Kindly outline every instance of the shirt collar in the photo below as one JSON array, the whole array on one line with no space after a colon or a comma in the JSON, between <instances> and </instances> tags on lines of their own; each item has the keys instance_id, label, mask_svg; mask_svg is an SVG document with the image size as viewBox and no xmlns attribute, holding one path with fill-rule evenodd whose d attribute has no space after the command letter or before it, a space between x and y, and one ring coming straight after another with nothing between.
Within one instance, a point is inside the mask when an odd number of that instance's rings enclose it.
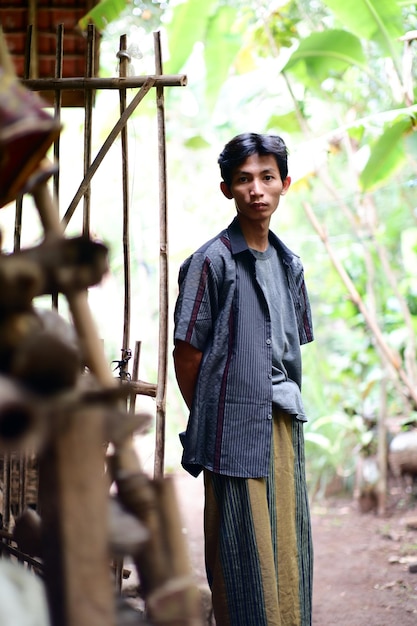
<instances>
[{"instance_id":1,"label":"shirt collar","mask_svg":"<svg viewBox=\"0 0 417 626\"><path fill-rule=\"evenodd\" d=\"M227 230L230 242L232 255L235 255L243 252L249 250L248 246L241 230L238 218L236 216L229 226ZM270 229L269 234L269 241L277 250L282 259L289 264L292 262L294 256L296 256Z\"/></svg>"}]
</instances>

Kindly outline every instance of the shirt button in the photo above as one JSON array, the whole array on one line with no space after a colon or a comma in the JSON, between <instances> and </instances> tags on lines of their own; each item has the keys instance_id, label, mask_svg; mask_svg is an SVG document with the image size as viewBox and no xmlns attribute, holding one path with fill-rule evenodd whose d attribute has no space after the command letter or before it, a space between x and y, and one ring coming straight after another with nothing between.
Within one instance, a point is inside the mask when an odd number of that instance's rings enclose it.
<instances>
[{"instance_id":1,"label":"shirt button","mask_svg":"<svg viewBox=\"0 0 417 626\"><path fill-rule=\"evenodd\" d=\"M271 344L271 339L269 338L266 340L266 344L269 345Z\"/></svg>"},{"instance_id":2,"label":"shirt button","mask_svg":"<svg viewBox=\"0 0 417 626\"><path fill-rule=\"evenodd\" d=\"M268 379L272 379L272 375L270 372L268 375Z\"/></svg>"},{"instance_id":3,"label":"shirt button","mask_svg":"<svg viewBox=\"0 0 417 626\"><path fill-rule=\"evenodd\" d=\"M267 418L268 420L272 420L272 414L268 414Z\"/></svg>"}]
</instances>

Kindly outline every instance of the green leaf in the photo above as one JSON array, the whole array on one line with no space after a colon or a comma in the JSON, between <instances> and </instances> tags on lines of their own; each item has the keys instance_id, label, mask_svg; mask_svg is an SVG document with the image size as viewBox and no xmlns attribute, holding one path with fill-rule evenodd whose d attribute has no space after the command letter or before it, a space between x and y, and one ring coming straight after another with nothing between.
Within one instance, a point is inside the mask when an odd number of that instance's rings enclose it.
<instances>
[{"instance_id":1,"label":"green leaf","mask_svg":"<svg viewBox=\"0 0 417 626\"><path fill-rule=\"evenodd\" d=\"M206 96L209 109L213 108L216 102L219 92L229 73L230 68L242 44L241 36L233 31L233 25L236 21L237 11L235 8L228 6L223 6L210 18L207 31L205 46L206 82Z\"/></svg>"},{"instance_id":2,"label":"green leaf","mask_svg":"<svg viewBox=\"0 0 417 626\"><path fill-rule=\"evenodd\" d=\"M167 26L168 45L170 54L170 58L164 65L164 71L169 74L174 74L179 72L183 67L191 54L196 42L205 40L206 32L209 18L213 8L217 4L217 0L188 0L174 7L171 21Z\"/></svg>"},{"instance_id":3,"label":"green leaf","mask_svg":"<svg viewBox=\"0 0 417 626\"><path fill-rule=\"evenodd\" d=\"M329 438L323 435L309 431L310 432L305 432L304 437L306 442L314 443L322 449L329 450L331 446Z\"/></svg>"},{"instance_id":4,"label":"green leaf","mask_svg":"<svg viewBox=\"0 0 417 626\"><path fill-rule=\"evenodd\" d=\"M302 130L300 126L300 123L296 114L295 111L293 111L286 114L280 115L275 115L271 116L267 124L267 129L275 131L277 130L281 131L285 131L287 133L298 133Z\"/></svg>"},{"instance_id":5,"label":"green leaf","mask_svg":"<svg viewBox=\"0 0 417 626\"><path fill-rule=\"evenodd\" d=\"M360 183L363 190L368 191L380 185L400 167L406 158L404 143L404 136L412 127L412 120L409 118L403 118L387 127L385 131L379 138L374 145L367 163L360 176Z\"/></svg>"},{"instance_id":6,"label":"green leaf","mask_svg":"<svg viewBox=\"0 0 417 626\"><path fill-rule=\"evenodd\" d=\"M185 141L184 144L187 147L193 149L204 149L209 147L210 146L209 142L200 135L194 135Z\"/></svg>"},{"instance_id":7,"label":"green leaf","mask_svg":"<svg viewBox=\"0 0 417 626\"><path fill-rule=\"evenodd\" d=\"M417 160L417 134L415 131L415 125L413 128L414 132L406 135L405 140L406 148L408 152L412 155L413 160Z\"/></svg>"},{"instance_id":8,"label":"green leaf","mask_svg":"<svg viewBox=\"0 0 417 626\"><path fill-rule=\"evenodd\" d=\"M78 25L84 31L90 23L93 23L100 32L105 29L109 23L117 19L120 14L126 7L126 0L101 0L101 2L94 7L84 16L79 20Z\"/></svg>"},{"instance_id":9,"label":"green leaf","mask_svg":"<svg viewBox=\"0 0 417 626\"><path fill-rule=\"evenodd\" d=\"M387 55L393 55L397 56L398 52L394 52L393 42L403 34L403 29L401 11L400 7L395 0L345 0L342 2L339 0L323 0L346 28L359 37L374 41L378 43Z\"/></svg>"},{"instance_id":10,"label":"green leaf","mask_svg":"<svg viewBox=\"0 0 417 626\"><path fill-rule=\"evenodd\" d=\"M283 71L294 69L300 64L304 67L308 76L313 76L321 82L332 72L337 73L343 72L352 65L357 65L366 70L365 57L359 39L350 33L342 30L330 30L318 33L314 33L302 41L297 49L291 56Z\"/></svg>"},{"instance_id":11,"label":"green leaf","mask_svg":"<svg viewBox=\"0 0 417 626\"><path fill-rule=\"evenodd\" d=\"M349 137L353 140L358 143L360 143L364 135L364 130L365 132L364 126L360 124L356 124L358 125L348 127L347 130Z\"/></svg>"}]
</instances>

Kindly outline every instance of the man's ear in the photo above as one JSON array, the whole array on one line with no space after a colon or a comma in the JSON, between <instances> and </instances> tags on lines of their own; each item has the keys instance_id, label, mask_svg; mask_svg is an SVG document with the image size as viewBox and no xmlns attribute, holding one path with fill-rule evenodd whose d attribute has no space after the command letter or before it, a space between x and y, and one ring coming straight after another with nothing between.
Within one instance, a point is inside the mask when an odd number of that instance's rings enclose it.
<instances>
[{"instance_id":1,"label":"man's ear","mask_svg":"<svg viewBox=\"0 0 417 626\"><path fill-rule=\"evenodd\" d=\"M220 188L222 192L227 199L231 199L233 198L233 194L232 194L228 185L223 181L221 181L220 184Z\"/></svg>"},{"instance_id":2,"label":"man's ear","mask_svg":"<svg viewBox=\"0 0 417 626\"><path fill-rule=\"evenodd\" d=\"M291 177L289 176L287 176L283 183L283 188L281 192L281 195L285 195L289 188L291 183Z\"/></svg>"}]
</instances>

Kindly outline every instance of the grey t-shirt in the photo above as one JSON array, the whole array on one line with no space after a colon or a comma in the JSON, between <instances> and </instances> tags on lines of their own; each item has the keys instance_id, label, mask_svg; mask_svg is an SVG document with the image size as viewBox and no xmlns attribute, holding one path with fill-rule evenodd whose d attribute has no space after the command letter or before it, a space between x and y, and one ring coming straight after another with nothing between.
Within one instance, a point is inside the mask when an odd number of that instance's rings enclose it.
<instances>
[{"instance_id":1,"label":"grey t-shirt","mask_svg":"<svg viewBox=\"0 0 417 626\"><path fill-rule=\"evenodd\" d=\"M273 403L279 408L303 421L306 420L300 389L294 380L301 380L301 355L297 323L292 299L290 294L285 272L281 261L274 247L270 245L265 252L251 250L256 259L256 276L265 296L270 311L272 331L272 367Z\"/></svg>"}]
</instances>

